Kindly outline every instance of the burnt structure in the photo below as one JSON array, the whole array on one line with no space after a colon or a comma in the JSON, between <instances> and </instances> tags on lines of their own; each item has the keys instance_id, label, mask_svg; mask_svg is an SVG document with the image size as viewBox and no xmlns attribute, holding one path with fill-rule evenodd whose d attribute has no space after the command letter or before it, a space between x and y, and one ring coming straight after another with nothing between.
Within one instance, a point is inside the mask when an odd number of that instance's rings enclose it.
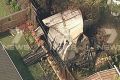
<instances>
[{"instance_id":1,"label":"burnt structure","mask_svg":"<svg viewBox=\"0 0 120 80\"><path fill-rule=\"evenodd\" d=\"M36 15L37 13L36 18L39 28L40 26L44 33L40 38L39 36L40 42L41 40L44 41L44 44L41 44L41 42L38 43L39 48L40 48L44 51L42 52L37 52L39 53L35 52L38 50L36 50L30 55L25 56L24 61L26 63L29 65L36 63L36 58L38 62L44 55L45 53L45 57L46 55L48 61L56 74L60 80L74 80L74 78L71 74L67 68L66 64L64 63L54 49L51 47L50 42L49 40L48 42L48 38L47 33L49 32L46 32L50 29L43 23L42 19L45 18L44 14L42 14L41 10L39 6L40 6L37 1L33 0L31 0L31 2L36 9L37 10L36 13ZM32 59L33 61L31 64ZM36 36L33 37L36 38ZM41 57L38 57L39 56Z\"/></svg>"}]
</instances>

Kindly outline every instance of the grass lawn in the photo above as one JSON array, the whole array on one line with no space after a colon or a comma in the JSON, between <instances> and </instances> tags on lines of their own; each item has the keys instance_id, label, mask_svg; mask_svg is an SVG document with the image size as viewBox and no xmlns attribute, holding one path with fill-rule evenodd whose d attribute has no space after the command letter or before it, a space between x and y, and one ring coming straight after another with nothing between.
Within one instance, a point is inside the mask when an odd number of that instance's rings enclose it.
<instances>
[{"instance_id":1,"label":"grass lawn","mask_svg":"<svg viewBox=\"0 0 120 80\"><path fill-rule=\"evenodd\" d=\"M19 50L7 50L8 53L16 66L23 79L24 80L34 80L34 79L29 69L24 63L20 54L18 51Z\"/></svg>"},{"instance_id":2,"label":"grass lawn","mask_svg":"<svg viewBox=\"0 0 120 80\"><path fill-rule=\"evenodd\" d=\"M7 33L4 33L0 34L0 40L2 43L3 44L6 46L6 49L11 58L16 66L23 79L24 80L39 80L40 78L43 74L42 67L41 69L40 65L37 64L29 67L25 65L22 59L22 57L26 55L29 51L31 49L27 48L22 47L25 46L25 47L28 46L28 45L25 39L24 40L24 36L22 36L22 37L18 44L14 46L17 46L14 48L15 47L9 48L8 44L9 45L13 45L12 42L12 41L14 38L14 37L10 35L10 34L6 32Z\"/></svg>"},{"instance_id":3,"label":"grass lawn","mask_svg":"<svg viewBox=\"0 0 120 80\"><path fill-rule=\"evenodd\" d=\"M45 75L44 74L43 69L42 71L42 67L41 69L39 64L36 64L31 66L30 65L29 69L31 72L31 73L35 79L36 80L40 80L41 76Z\"/></svg>"},{"instance_id":4,"label":"grass lawn","mask_svg":"<svg viewBox=\"0 0 120 80\"><path fill-rule=\"evenodd\" d=\"M12 10L9 5L6 5L5 0L0 0L0 18L8 15L13 12L12 11Z\"/></svg>"},{"instance_id":5,"label":"grass lawn","mask_svg":"<svg viewBox=\"0 0 120 80\"><path fill-rule=\"evenodd\" d=\"M10 33L6 32L2 33L0 35L0 41L6 46L11 45L11 42L14 37L13 36L12 37Z\"/></svg>"},{"instance_id":6,"label":"grass lawn","mask_svg":"<svg viewBox=\"0 0 120 80\"><path fill-rule=\"evenodd\" d=\"M27 50L23 50L23 48L18 48L17 44L15 49L14 47L13 49L13 46L11 49L11 45L13 45L12 42L12 41L14 38L14 37L10 35L10 34L6 32L7 33L4 33L0 34L0 40L2 43L3 44L6 46L6 49L11 58L16 66L19 72L24 80L34 80L34 78L33 78L31 73L29 69L24 63L22 59L22 56L26 55L23 53L27 53ZM19 43L20 43L20 45L26 44L25 45L27 44L23 37L22 38Z\"/></svg>"}]
</instances>

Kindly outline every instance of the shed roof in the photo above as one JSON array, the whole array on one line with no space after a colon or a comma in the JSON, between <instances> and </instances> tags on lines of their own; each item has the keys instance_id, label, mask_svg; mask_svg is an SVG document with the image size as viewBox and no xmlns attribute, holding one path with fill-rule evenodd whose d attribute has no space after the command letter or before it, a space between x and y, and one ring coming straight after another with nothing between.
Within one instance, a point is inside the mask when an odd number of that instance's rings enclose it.
<instances>
[{"instance_id":1,"label":"shed roof","mask_svg":"<svg viewBox=\"0 0 120 80\"><path fill-rule=\"evenodd\" d=\"M57 36L61 37L57 40L57 39L56 37L56 42L61 42L62 37L65 37L70 39L74 41L72 42L76 42L76 38L78 38L79 34L82 33L83 33L83 21L82 14L80 10L69 10L62 12L49 17L43 20L44 23L49 27L50 27L49 33L51 34L52 38L55 38L55 36L59 37ZM48 35L49 37L49 34Z\"/></svg>"},{"instance_id":2,"label":"shed roof","mask_svg":"<svg viewBox=\"0 0 120 80\"><path fill-rule=\"evenodd\" d=\"M70 44L72 43L76 44L76 43L78 39L79 35L83 33L83 19L82 14L80 10L72 9L74 10L67 10L63 12L61 12L57 14L51 16L43 20L43 21L49 28L48 36L50 41L52 42L51 45L52 43L54 50L55 48L56 52L57 50L61 58L64 55L62 54L67 55L66 52L67 49L68 51L69 45L67 44L67 40ZM69 60L71 57L70 55ZM72 57L73 59L73 56Z\"/></svg>"}]
</instances>

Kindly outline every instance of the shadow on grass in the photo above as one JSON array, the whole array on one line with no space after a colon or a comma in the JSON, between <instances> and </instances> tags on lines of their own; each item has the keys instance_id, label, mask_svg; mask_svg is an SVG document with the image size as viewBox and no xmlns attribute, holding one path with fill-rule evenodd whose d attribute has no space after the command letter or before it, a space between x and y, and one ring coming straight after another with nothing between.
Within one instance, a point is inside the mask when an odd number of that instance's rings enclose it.
<instances>
[{"instance_id":1,"label":"shadow on grass","mask_svg":"<svg viewBox=\"0 0 120 80\"><path fill-rule=\"evenodd\" d=\"M28 68L24 63L20 54L16 49L12 50L7 50L8 53L15 65L23 79L24 80L34 80L34 79L31 73Z\"/></svg>"},{"instance_id":2,"label":"shadow on grass","mask_svg":"<svg viewBox=\"0 0 120 80\"><path fill-rule=\"evenodd\" d=\"M5 31L7 32L0 32L0 39L11 35L9 32L10 31Z\"/></svg>"}]
</instances>

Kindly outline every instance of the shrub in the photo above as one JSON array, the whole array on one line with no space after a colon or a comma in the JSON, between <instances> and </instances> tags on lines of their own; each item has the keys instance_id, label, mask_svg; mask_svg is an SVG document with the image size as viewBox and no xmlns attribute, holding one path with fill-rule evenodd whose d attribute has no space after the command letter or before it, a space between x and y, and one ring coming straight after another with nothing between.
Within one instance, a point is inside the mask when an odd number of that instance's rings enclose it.
<instances>
[{"instance_id":1,"label":"shrub","mask_svg":"<svg viewBox=\"0 0 120 80\"><path fill-rule=\"evenodd\" d=\"M5 0L6 4L9 5L11 4L9 3L13 0Z\"/></svg>"},{"instance_id":2,"label":"shrub","mask_svg":"<svg viewBox=\"0 0 120 80\"><path fill-rule=\"evenodd\" d=\"M18 4L17 4L14 9L14 11L20 11L21 9L20 5Z\"/></svg>"},{"instance_id":3,"label":"shrub","mask_svg":"<svg viewBox=\"0 0 120 80\"><path fill-rule=\"evenodd\" d=\"M11 3L10 3L13 10L14 12L15 10L15 6L17 5L17 1L16 0L12 0Z\"/></svg>"},{"instance_id":4,"label":"shrub","mask_svg":"<svg viewBox=\"0 0 120 80\"><path fill-rule=\"evenodd\" d=\"M16 0L12 0L11 2L11 6L14 7L17 5L17 1Z\"/></svg>"},{"instance_id":5,"label":"shrub","mask_svg":"<svg viewBox=\"0 0 120 80\"><path fill-rule=\"evenodd\" d=\"M21 8L19 4L18 4L16 0L12 0L11 5L12 8L14 12L21 10Z\"/></svg>"}]
</instances>

